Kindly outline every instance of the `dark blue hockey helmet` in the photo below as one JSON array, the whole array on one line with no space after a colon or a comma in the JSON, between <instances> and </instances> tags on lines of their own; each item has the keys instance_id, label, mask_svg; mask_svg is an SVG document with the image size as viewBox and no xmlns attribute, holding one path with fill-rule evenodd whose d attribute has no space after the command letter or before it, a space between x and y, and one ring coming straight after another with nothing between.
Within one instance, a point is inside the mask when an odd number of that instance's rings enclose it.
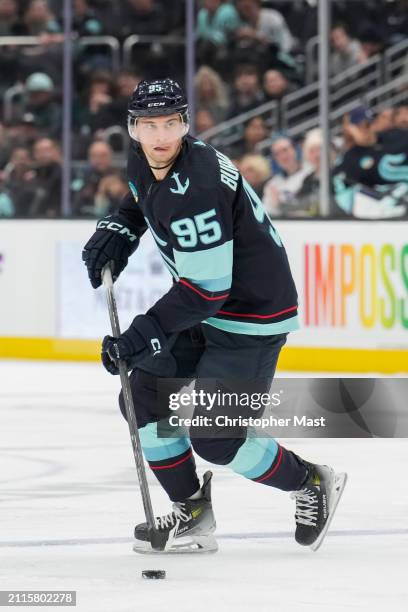
<instances>
[{"instance_id":1,"label":"dark blue hockey helmet","mask_svg":"<svg viewBox=\"0 0 408 612\"><path fill-rule=\"evenodd\" d=\"M179 113L187 124L188 122L188 105L186 96L180 85L175 81L169 78L155 80L144 80L139 83L134 92L129 103L128 112L129 116L133 118L146 117L154 117Z\"/></svg>"},{"instance_id":2,"label":"dark blue hockey helmet","mask_svg":"<svg viewBox=\"0 0 408 612\"><path fill-rule=\"evenodd\" d=\"M189 127L189 119L187 99L183 90L177 82L169 78L157 80L142 80L135 90L131 98L128 109L128 129L130 137L137 142L147 142L150 137L142 136L137 126L138 119L151 117L151 118L175 114L179 114L181 121L178 128L176 125L171 134L173 138L182 138L188 133Z\"/></svg>"}]
</instances>

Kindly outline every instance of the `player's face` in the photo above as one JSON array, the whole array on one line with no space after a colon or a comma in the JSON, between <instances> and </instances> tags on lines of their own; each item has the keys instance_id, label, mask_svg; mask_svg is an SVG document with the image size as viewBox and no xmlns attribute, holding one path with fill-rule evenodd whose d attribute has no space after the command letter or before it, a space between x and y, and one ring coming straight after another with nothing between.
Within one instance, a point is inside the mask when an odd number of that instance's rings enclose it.
<instances>
[{"instance_id":1,"label":"player's face","mask_svg":"<svg viewBox=\"0 0 408 612\"><path fill-rule=\"evenodd\" d=\"M186 127L178 113L173 115L158 117L144 117L137 120L134 130L135 139L139 141L146 155L158 164L166 163L176 155L181 145L181 140L185 133Z\"/></svg>"}]
</instances>

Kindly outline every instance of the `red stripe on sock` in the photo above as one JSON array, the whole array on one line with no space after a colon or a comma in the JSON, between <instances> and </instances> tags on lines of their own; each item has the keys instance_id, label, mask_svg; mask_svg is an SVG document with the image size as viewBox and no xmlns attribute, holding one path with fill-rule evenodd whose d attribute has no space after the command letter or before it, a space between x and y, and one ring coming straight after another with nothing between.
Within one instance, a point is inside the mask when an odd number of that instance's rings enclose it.
<instances>
[{"instance_id":1,"label":"red stripe on sock","mask_svg":"<svg viewBox=\"0 0 408 612\"><path fill-rule=\"evenodd\" d=\"M230 316L255 318L264 319L273 318L286 313L296 310L299 307L295 306L291 307L273 314L267 315L249 314L239 313L235 313L227 311L221 310L218 311L217 314L222 314Z\"/></svg>"},{"instance_id":2,"label":"red stripe on sock","mask_svg":"<svg viewBox=\"0 0 408 612\"><path fill-rule=\"evenodd\" d=\"M216 297L209 297L204 294L198 290L193 286L183 279L181 279L178 281L182 284L186 286L198 294L203 298L210 301L224 299L228 297L229 293Z\"/></svg>"},{"instance_id":3,"label":"red stripe on sock","mask_svg":"<svg viewBox=\"0 0 408 612\"><path fill-rule=\"evenodd\" d=\"M192 449L189 454L185 457L174 463L169 465L159 466L151 466L150 464L151 469L154 470L167 469L175 467L178 465L179 465L189 459L192 455Z\"/></svg>"},{"instance_id":4,"label":"red stripe on sock","mask_svg":"<svg viewBox=\"0 0 408 612\"><path fill-rule=\"evenodd\" d=\"M269 472L264 476L262 478L254 479L255 482L262 482L271 476L276 472L280 465L282 458L283 450L282 452L282 447L279 446L279 452L278 459L276 465L272 468L270 472Z\"/></svg>"}]
</instances>

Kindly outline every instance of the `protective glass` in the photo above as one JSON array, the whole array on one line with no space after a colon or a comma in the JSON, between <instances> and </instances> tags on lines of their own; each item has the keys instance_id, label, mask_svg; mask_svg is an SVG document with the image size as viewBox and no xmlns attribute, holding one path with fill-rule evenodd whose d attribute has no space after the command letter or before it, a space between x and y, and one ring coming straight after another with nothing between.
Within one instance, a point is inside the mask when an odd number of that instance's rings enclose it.
<instances>
[{"instance_id":1,"label":"protective glass","mask_svg":"<svg viewBox=\"0 0 408 612\"><path fill-rule=\"evenodd\" d=\"M152 146L169 145L180 139L186 135L190 126L183 121L181 114L176 117L168 117L164 116L156 117L149 117L135 118L130 116L128 119L128 129L130 137L139 143Z\"/></svg>"}]
</instances>

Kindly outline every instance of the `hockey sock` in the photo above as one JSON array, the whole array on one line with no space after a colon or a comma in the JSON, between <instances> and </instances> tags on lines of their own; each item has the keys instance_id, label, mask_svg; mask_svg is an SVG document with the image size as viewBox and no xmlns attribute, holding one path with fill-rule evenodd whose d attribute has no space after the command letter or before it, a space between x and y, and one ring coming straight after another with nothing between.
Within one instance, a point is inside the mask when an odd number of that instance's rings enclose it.
<instances>
[{"instance_id":1,"label":"hockey sock","mask_svg":"<svg viewBox=\"0 0 408 612\"><path fill-rule=\"evenodd\" d=\"M233 470L251 480L286 491L290 491L297 490L305 480L307 476L307 468L300 458L292 452L279 445L273 438L262 438L248 437L238 450L234 458L228 465Z\"/></svg>"},{"instance_id":2,"label":"hockey sock","mask_svg":"<svg viewBox=\"0 0 408 612\"><path fill-rule=\"evenodd\" d=\"M156 422L139 429L139 433L144 455L157 479L172 501L182 501L195 494L201 487L196 472L196 466L189 438L184 437L178 438L164 438L158 436Z\"/></svg>"}]
</instances>

